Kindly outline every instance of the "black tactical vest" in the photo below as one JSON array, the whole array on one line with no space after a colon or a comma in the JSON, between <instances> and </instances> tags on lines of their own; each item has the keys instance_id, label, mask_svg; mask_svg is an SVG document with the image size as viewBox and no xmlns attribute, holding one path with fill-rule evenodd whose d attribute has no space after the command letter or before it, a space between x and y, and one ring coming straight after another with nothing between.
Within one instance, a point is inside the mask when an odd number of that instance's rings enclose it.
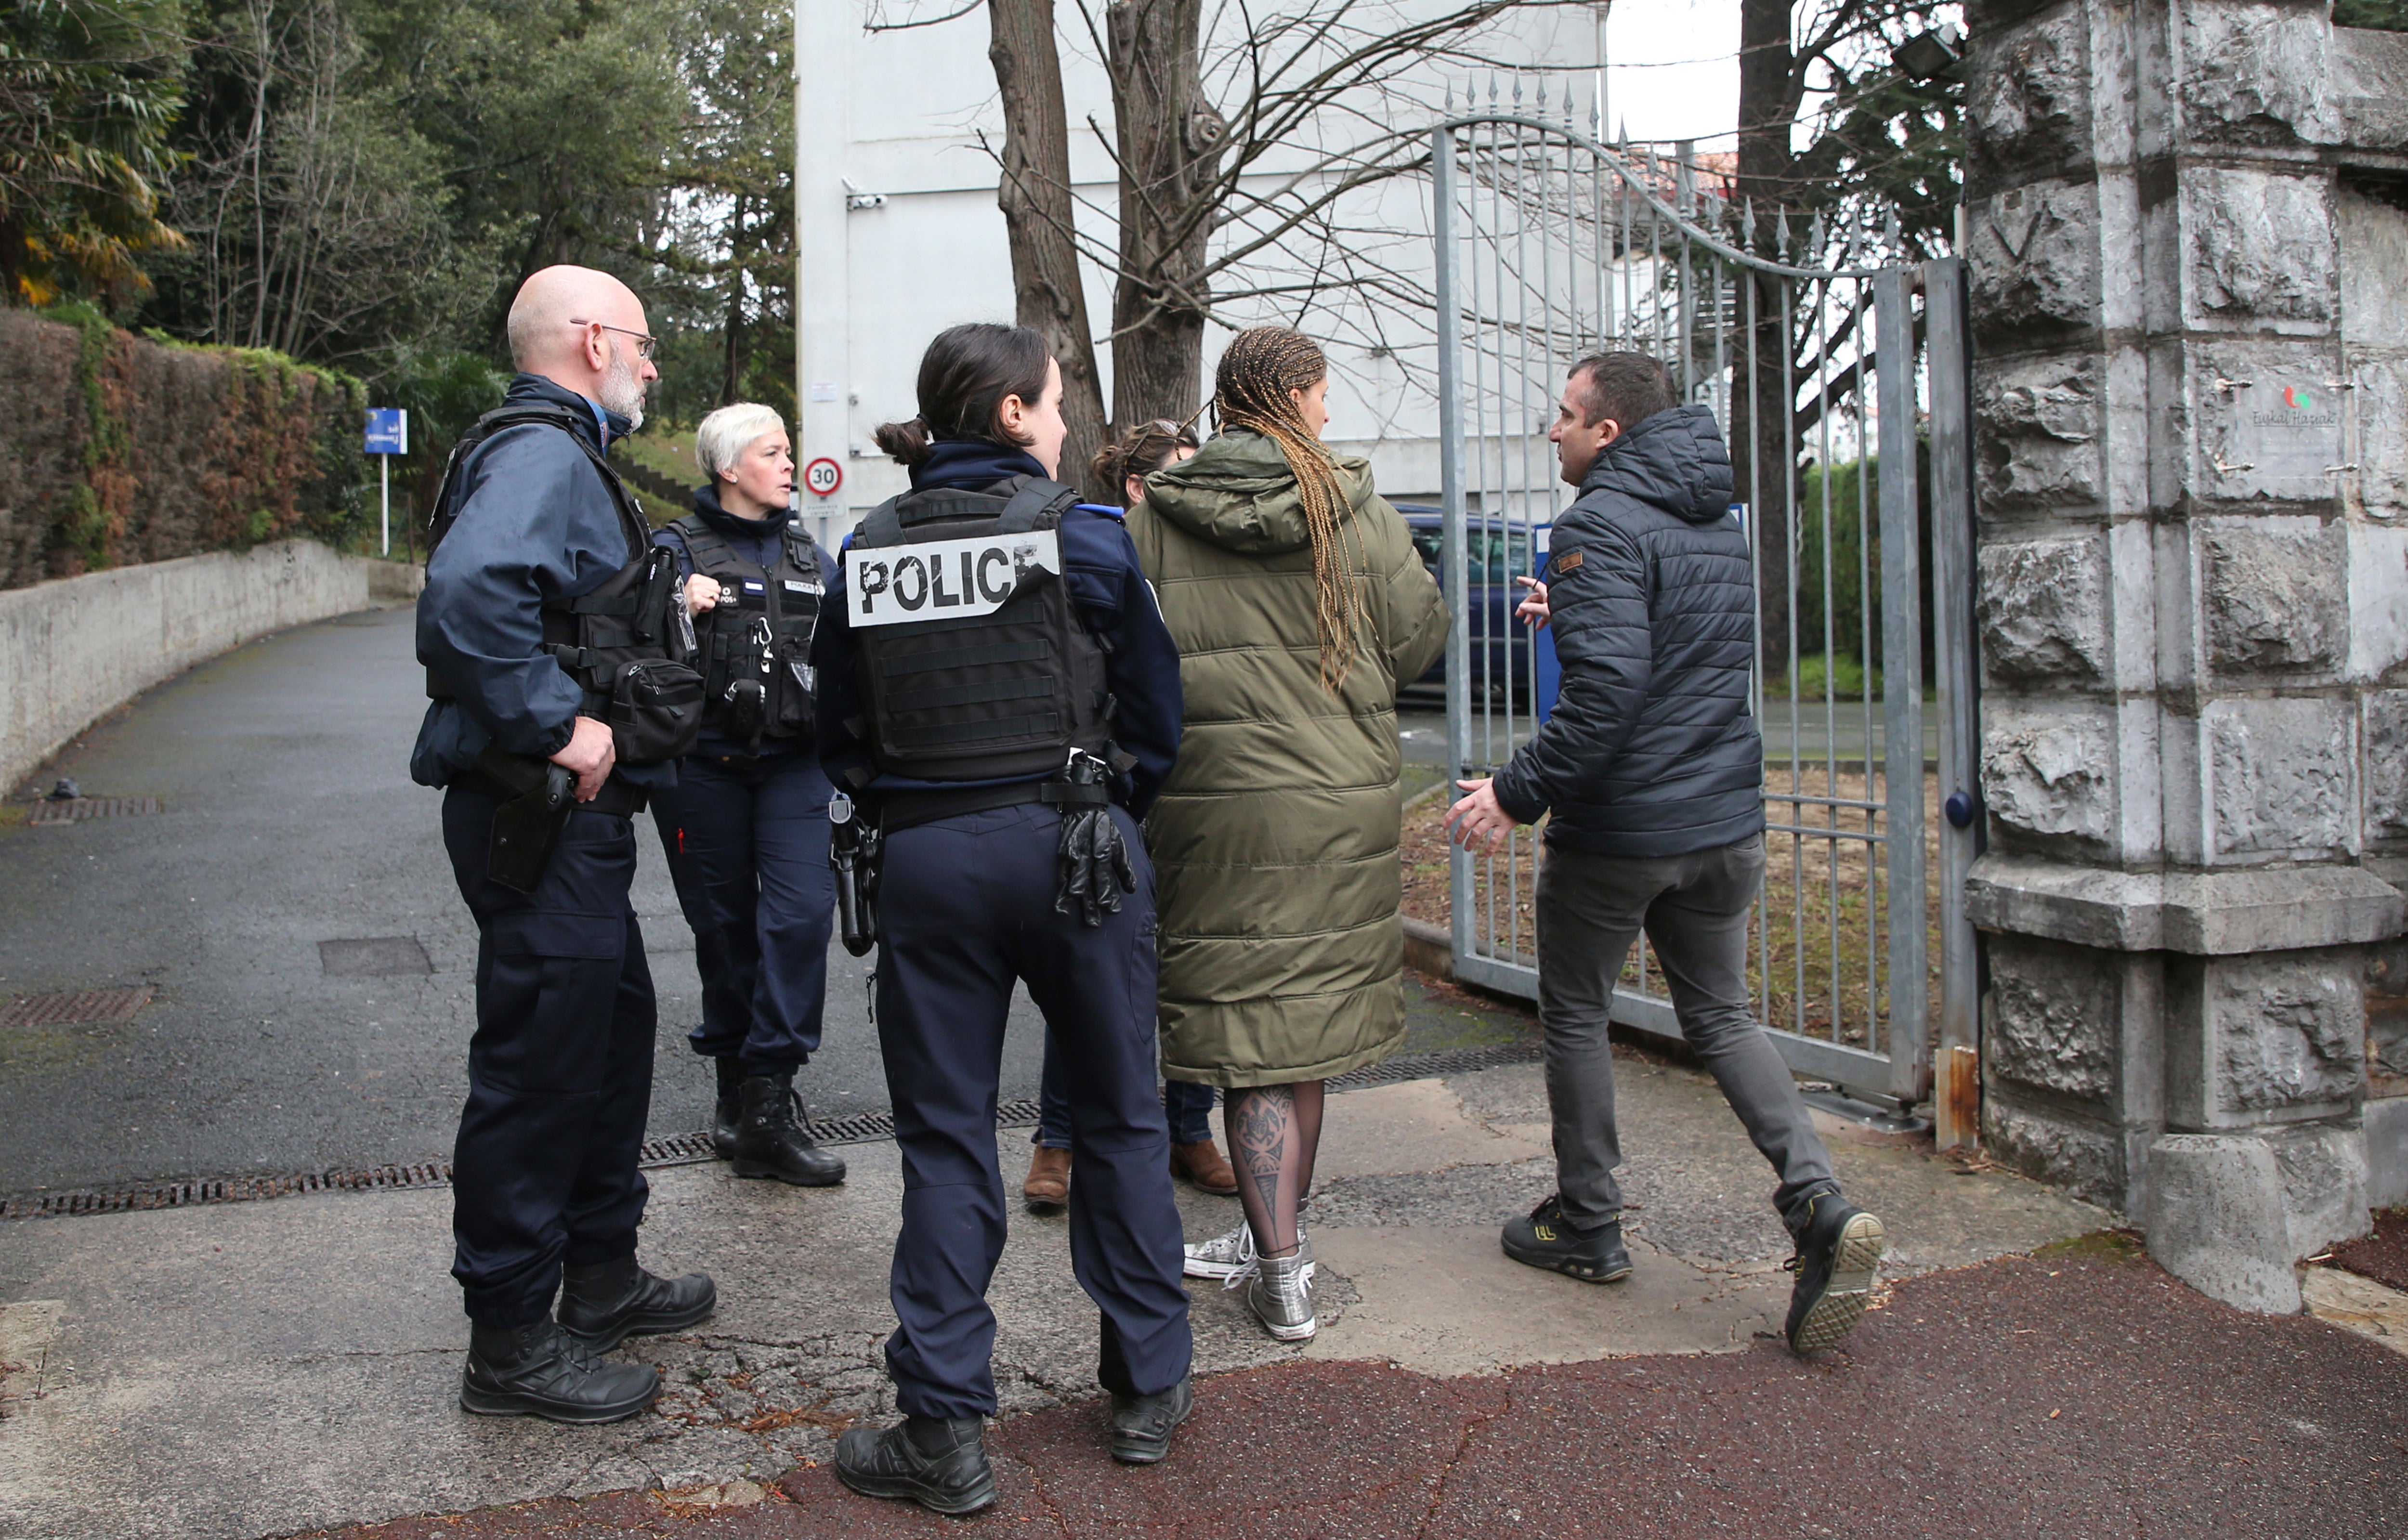
<instances>
[{"instance_id":1,"label":"black tactical vest","mask_svg":"<svg viewBox=\"0 0 2408 1540\"><path fill-rule=\"evenodd\" d=\"M717 606L697 618L698 664L705 683L705 730L735 738L788 737L810 734L816 683L808 659L824 587L819 551L809 533L790 523L782 532L780 559L767 570L740 553L697 513L675 521L695 571L719 582L724 593Z\"/></svg>"},{"instance_id":2,"label":"black tactical vest","mask_svg":"<svg viewBox=\"0 0 2408 1540\"><path fill-rule=\"evenodd\" d=\"M678 574L672 554L654 546L635 497L582 431L590 421L553 402L512 402L485 414L457 441L449 456L428 530L429 558L456 520L466 465L482 443L504 429L525 424L549 424L566 433L595 467L616 507L628 549L628 563L595 589L574 598L545 601L540 607L544 647L585 692L580 714L598 718L613 726L619 759L631 763L657 763L681 756L690 749L699 725L699 680L687 662L693 649L670 617ZM429 669L426 689L432 699L454 698L449 686Z\"/></svg>"},{"instance_id":3,"label":"black tactical vest","mask_svg":"<svg viewBox=\"0 0 2408 1540\"><path fill-rule=\"evenodd\" d=\"M848 578L869 553L895 550L880 576L921 595L907 623L867 625L857 623L876 595L866 597L849 580L847 601L862 695L867 703L872 752L881 771L930 781L1002 779L1060 771L1073 748L1109 758L1110 727L1104 649L1079 620L1059 572L1014 572L1004 559L935 572L909 549L916 545L1058 530L1063 511L1078 500L1075 490L1050 480L1014 478L1005 492L934 490L906 493L873 509L852 542ZM946 619L944 602L981 583L1008 595L991 614Z\"/></svg>"}]
</instances>

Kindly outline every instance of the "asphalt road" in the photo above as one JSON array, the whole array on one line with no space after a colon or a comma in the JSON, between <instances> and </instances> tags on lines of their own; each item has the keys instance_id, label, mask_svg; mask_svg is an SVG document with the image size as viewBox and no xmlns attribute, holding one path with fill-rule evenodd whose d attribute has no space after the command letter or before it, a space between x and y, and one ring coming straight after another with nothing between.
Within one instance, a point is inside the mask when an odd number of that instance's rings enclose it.
<instances>
[{"instance_id":1,"label":"asphalt road","mask_svg":"<svg viewBox=\"0 0 2408 1540\"><path fill-rule=\"evenodd\" d=\"M0 1027L0 1193L159 1180L352 1169L448 1157L463 1095L476 943L439 841L439 796L408 781L406 760L425 704L408 608L356 614L251 642L165 684L94 726L0 807L0 1006L20 996L150 984L152 1003L125 1021ZM686 1134L708 1125L712 1075L682 1040L700 1012L692 943L647 817L635 894L661 1008L651 1133ZM889 1104L866 998L866 965L832 945L824 1049L799 1081L812 1118L882 1111ZM88 798L158 798L159 814L29 827L27 797L69 775ZM1520 1034L1408 989L1408 1052ZM1005 1101L1035 1095L1041 1067L1041 1020L1024 996L1015 997L1000 1089ZM1410 791L1436 778L1444 731L1414 717L1406 725ZM409 972L356 972L322 944L374 941L368 960L416 965Z\"/></svg>"},{"instance_id":2,"label":"asphalt road","mask_svg":"<svg viewBox=\"0 0 2408 1540\"><path fill-rule=\"evenodd\" d=\"M150 983L157 995L134 1020L80 1026L0 1027L0 1191L22 1191L159 1178L350 1168L448 1156L465 1083L476 940L439 842L438 795L408 781L406 760L424 703L408 608L357 614L250 643L163 685L95 727L36 778L74 776L87 797L157 797L159 815L28 828L20 799L0 829L0 997ZM699 1009L692 946L648 817L636 893L662 1015L651 1125L655 1135L691 1132L707 1125L712 1075L681 1039ZM800 1081L812 1117L883 1109L888 1100L866 1006L863 963L833 947L824 1047ZM433 971L394 976L329 976L322 941L414 939ZM1017 999L1006 1051L1002 1096L1035 1095L1042 1049L1038 1016Z\"/></svg>"}]
</instances>

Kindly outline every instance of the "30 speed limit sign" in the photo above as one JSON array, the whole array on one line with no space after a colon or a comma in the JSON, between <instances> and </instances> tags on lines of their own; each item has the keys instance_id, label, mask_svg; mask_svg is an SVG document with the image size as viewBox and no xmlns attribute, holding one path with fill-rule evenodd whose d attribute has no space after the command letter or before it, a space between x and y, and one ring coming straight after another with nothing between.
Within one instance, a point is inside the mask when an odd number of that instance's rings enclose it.
<instances>
[{"instance_id":1,"label":"30 speed limit sign","mask_svg":"<svg viewBox=\"0 0 2408 1540\"><path fill-rule=\"evenodd\" d=\"M842 481L842 468L833 458L820 457L812 460L806 465L803 476L804 485L812 494L824 497L831 496L840 488Z\"/></svg>"}]
</instances>

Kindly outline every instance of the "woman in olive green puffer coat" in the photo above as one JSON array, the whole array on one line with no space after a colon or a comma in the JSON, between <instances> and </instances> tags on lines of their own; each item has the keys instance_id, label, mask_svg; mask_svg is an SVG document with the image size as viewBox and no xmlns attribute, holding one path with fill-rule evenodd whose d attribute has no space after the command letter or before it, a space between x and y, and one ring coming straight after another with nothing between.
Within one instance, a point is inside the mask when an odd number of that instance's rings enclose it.
<instances>
[{"instance_id":1,"label":"woman in olive green puffer coat","mask_svg":"<svg viewBox=\"0 0 2408 1540\"><path fill-rule=\"evenodd\" d=\"M1402 1038L1398 684L1418 677L1443 649L1447 611L1398 513L1375 493L1365 461L1334 458L1318 444L1327 379L1320 349L1295 331L1259 327L1234 339L1221 365L1215 402L1223 432L1192 458L1154 474L1127 525L1181 653L1184 713L1181 755L1146 825L1156 875L1160 934L1159 1014L1166 1077L1224 1087L1226 1123L1249 1223L1220 1241L1191 1248L1191 1275L1229 1276L1261 1258L1303 1263L1295 1214L1310 1184L1324 1079L1387 1057ZM1309 1292L1301 1300L1254 1302L1273 1333L1293 1341L1312 1334Z\"/></svg>"}]
</instances>

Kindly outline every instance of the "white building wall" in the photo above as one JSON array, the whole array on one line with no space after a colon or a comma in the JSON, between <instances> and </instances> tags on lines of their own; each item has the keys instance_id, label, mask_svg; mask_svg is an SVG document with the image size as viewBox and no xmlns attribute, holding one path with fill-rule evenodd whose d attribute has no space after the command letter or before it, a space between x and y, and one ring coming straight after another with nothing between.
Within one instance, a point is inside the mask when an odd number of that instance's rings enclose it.
<instances>
[{"instance_id":1,"label":"white building wall","mask_svg":"<svg viewBox=\"0 0 2408 1540\"><path fill-rule=\"evenodd\" d=\"M982 11L936 27L871 34L862 29L866 0L820 0L797 7L798 374L800 460L830 458L843 468L842 487L825 499L803 493L805 509L824 535L838 535L907 483L903 472L873 449L873 427L914 413L913 377L924 347L938 331L965 321L1010 321L1013 306L1005 225L996 203L996 170L979 135L999 144L1001 125ZM1427 315L1383 313L1372 326L1307 320L1331 353L1332 448L1369 457L1382 490L1398 500L1435 502L1439 486ZM1111 159L1085 122L1112 125L1109 92L1101 67L1061 37L1082 230L1109 244L1117 189ZM1493 44L1496 58L1545 71L1595 63L1596 27L1587 10L1535 13L1521 36ZM1390 259L1426 280L1431 265L1427 178L1410 177L1365 192L1363 219L1398 232ZM1390 98L1375 106L1402 129L1433 120L1442 86L1438 71L1389 81ZM1091 267L1086 292L1092 324L1108 329L1111 296L1109 274ZM1307 146L1268 168L1265 178L1309 165ZM1206 334L1207 376L1230 332L1216 326ZM1295 317L1265 305L1245 322ZM905 0L884 0L890 21L910 15ZM1532 403L1533 425L1542 431L1547 402ZM1308 271L1314 253L1297 250L1289 258ZM1110 349L1099 358L1109 402ZM1559 103L1567 77L1557 73L1550 88Z\"/></svg>"}]
</instances>

